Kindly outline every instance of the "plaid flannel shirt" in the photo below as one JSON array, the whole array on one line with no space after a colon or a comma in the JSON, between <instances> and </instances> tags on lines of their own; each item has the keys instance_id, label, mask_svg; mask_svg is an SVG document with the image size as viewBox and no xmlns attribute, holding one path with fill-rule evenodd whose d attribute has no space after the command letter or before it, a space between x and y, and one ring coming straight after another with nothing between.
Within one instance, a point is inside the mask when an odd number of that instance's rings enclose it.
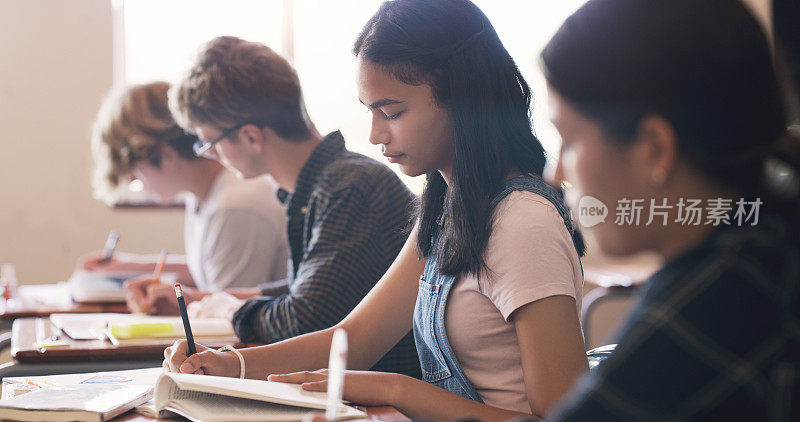
<instances>
[{"instance_id":1,"label":"plaid flannel shirt","mask_svg":"<svg viewBox=\"0 0 800 422\"><path fill-rule=\"evenodd\" d=\"M792 241L789 228L783 220L773 216L763 219L756 227L720 227L705 243L670 262L650 279L619 338L616 351L578 384L571 397L551 420L566 421L654 421L705 420L800 421L800 304L797 299L800 280L800 248Z\"/></svg>"}]
</instances>

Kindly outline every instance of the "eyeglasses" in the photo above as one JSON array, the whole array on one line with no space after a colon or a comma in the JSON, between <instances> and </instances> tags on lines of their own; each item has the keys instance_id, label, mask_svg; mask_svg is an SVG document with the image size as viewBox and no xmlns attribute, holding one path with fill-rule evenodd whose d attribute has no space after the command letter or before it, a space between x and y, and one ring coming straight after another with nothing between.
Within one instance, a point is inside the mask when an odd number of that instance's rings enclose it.
<instances>
[{"instance_id":1,"label":"eyeglasses","mask_svg":"<svg viewBox=\"0 0 800 422\"><path fill-rule=\"evenodd\" d=\"M224 131L220 136L213 140L208 142L198 139L192 146L194 154L198 157L209 158L215 158L210 152L215 145L223 140L248 123L242 123L242 124L235 126Z\"/></svg>"}]
</instances>

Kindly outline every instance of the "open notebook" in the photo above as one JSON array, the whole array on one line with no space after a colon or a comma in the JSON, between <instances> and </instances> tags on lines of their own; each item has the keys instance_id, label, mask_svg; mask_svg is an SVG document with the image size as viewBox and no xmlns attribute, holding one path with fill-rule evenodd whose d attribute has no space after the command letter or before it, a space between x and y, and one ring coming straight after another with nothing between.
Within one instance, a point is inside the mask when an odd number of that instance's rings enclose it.
<instances>
[{"instance_id":1,"label":"open notebook","mask_svg":"<svg viewBox=\"0 0 800 422\"><path fill-rule=\"evenodd\" d=\"M167 417L177 414L197 422L280 421L300 421L311 409L326 409L326 393L303 391L299 384L289 384L265 381L189 374L163 373L159 378L155 390L155 407L160 417ZM341 403L338 413L340 418L353 418L366 417L366 413Z\"/></svg>"},{"instance_id":2,"label":"open notebook","mask_svg":"<svg viewBox=\"0 0 800 422\"><path fill-rule=\"evenodd\" d=\"M185 338L185 331L180 317L104 313L100 314L51 314L50 319L53 324L72 339L81 340L107 338L116 345L121 344L155 343L160 342L170 343L174 340ZM222 318L191 318L191 325L196 341L232 343L237 342L231 322Z\"/></svg>"}]
</instances>

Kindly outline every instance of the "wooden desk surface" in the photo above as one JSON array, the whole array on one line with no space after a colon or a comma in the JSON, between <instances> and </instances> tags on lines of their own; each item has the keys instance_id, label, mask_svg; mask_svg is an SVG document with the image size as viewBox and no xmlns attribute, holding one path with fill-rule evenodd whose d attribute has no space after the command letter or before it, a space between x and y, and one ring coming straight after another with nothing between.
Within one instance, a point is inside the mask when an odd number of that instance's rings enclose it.
<instances>
[{"instance_id":1,"label":"wooden desk surface","mask_svg":"<svg viewBox=\"0 0 800 422\"><path fill-rule=\"evenodd\" d=\"M359 409L364 411L368 414L366 419L356 419L360 421L410 421L410 419L392 407L388 406L363 407L358 406ZM112 420L118 422L141 422L164 421L182 421L189 420L182 418L158 419L145 416L135 413L131 411Z\"/></svg>"},{"instance_id":2,"label":"wooden desk surface","mask_svg":"<svg viewBox=\"0 0 800 422\"><path fill-rule=\"evenodd\" d=\"M117 303L101 304L82 304L74 303L70 306L62 307L51 307L47 306L31 307L7 307L4 300L0 306L0 319L5 320L14 320L19 318L34 317L46 317L54 313L128 313L129 311L126 304Z\"/></svg>"},{"instance_id":3,"label":"wooden desk surface","mask_svg":"<svg viewBox=\"0 0 800 422\"><path fill-rule=\"evenodd\" d=\"M113 346L108 340L74 340L62 333L50 322L49 318L21 318L13 322L10 355L19 363L46 363L100 361L125 360L158 360L163 359L163 352L165 348L172 344L174 340L168 340L146 344ZM68 342L69 346L64 347L38 348L34 346L37 342L51 337L56 336L61 340ZM223 346L226 342L202 342L207 346L217 348ZM246 347L246 344L237 344L236 347Z\"/></svg>"},{"instance_id":4,"label":"wooden desk surface","mask_svg":"<svg viewBox=\"0 0 800 422\"><path fill-rule=\"evenodd\" d=\"M125 313L129 312L126 304L122 303L77 303L66 300L54 301L58 304L41 303L37 295L46 295L60 297L67 294L61 284L28 285L20 287L21 293L26 286L35 291L28 293L35 296L33 298L23 293L24 298L16 298L9 301L0 299L0 321L11 321L18 318L48 316L53 313Z\"/></svg>"}]
</instances>

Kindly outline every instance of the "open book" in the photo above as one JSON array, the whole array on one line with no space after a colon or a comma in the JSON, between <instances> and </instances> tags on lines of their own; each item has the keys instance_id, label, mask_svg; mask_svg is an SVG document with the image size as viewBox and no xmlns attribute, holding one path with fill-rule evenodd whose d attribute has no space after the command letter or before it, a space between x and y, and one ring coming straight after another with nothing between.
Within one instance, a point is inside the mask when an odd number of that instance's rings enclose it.
<instances>
[{"instance_id":1,"label":"open book","mask_svg":"<svg viewBox=\"0 0 800 422\"><path fill-rule=\"evenodd\" d=\"M300 421L312 409L326 409L326 393L303 391L299 384L290 384L256 380L187 374L164 373L159 378L155 388L155 406L161 418L177 414L197 422L208 422L223 421L228 422L251 421ZM342 418L353 418L366 417L365 413L352 407L341 404L337 415Z\"/></svg>"},{"instance_id":2,"label":"open book","mask_svg":"<svg viewBox=\"0 0 800 422\"><path fill-rule=\"evenodd\" d=\"M111 385L100 383L90 383L67 386L56 386L45 388L5 400L0 400L0 419L4 420L33 421L106 421L148 401L152 397L153 387L149 385Z\"/></svg>"}]
</instances>

